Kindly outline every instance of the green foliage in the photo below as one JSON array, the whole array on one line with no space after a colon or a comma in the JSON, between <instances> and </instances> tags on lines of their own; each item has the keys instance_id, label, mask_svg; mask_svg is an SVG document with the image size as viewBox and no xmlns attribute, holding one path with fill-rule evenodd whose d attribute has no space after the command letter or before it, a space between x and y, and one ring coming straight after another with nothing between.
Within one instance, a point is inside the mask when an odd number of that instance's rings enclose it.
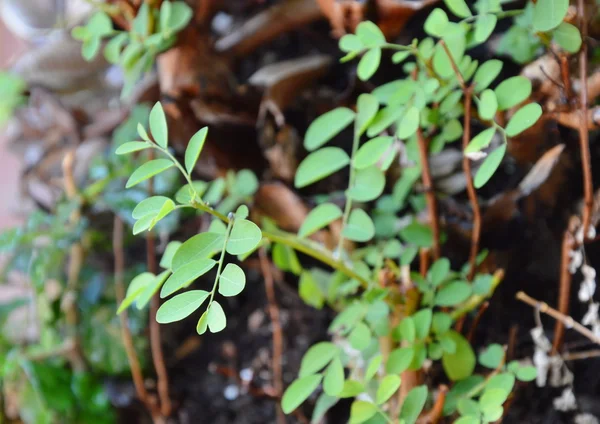
<instances>
[{"instance_id":1,"label":"green foliage","mask_svg":"<svg viewBox=\"0 0 600 424\"><path fill-rule=\"evenodd\" d=\"M166 50L174 44L178 32L185 28L192 18L192 10L184 1L163 1L160 8L153 7L144 2L133 19L127 22L131 28L129 32L115 30L109 15L104 12L98 12L91 17L85 26L75 27L72 31L72 37L82 42L82 55L87 60L93 60L100 50L105 40L104 56L110 63L117 64L122 68L125 74L125 85L123 89L123 96L128 96L141 76L152 67L158 54ZM159 134L158 145L167 140ZM155 125L161 125L166 128L162 123L156 122ZM160 132L160 128L156 126L156 131Z\"/></svg>"},{"instance_id":2,"label":"green foliage","mask_svg":"<svg viewBox=\"0 0 600 424\"><path fill-rule=\"evenodd\" d=\"M24 98L23 93L26 87L25 82L17 76L4 72L0 72L0 127L4 126L4 125L12 115L15 109L24 102Z\"/></svg>"}]
</instances>

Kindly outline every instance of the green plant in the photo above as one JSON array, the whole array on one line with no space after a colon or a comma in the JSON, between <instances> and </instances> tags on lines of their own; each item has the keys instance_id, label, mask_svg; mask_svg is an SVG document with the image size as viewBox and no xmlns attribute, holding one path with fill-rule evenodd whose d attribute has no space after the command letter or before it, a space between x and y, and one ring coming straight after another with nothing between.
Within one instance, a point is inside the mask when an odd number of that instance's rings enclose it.
<instances>
[{"instance_id":1,"label":"green plant","mask_svg":"<svg viewBox=\"0 0 600 424\"><path fill-rule=\"evenodd\" d=\"M21 104L24 100L23 92L25 91L26 85L22 79L14 75L4 72L0 72L0 126L1 128L12 115L15 108Z\"/></svg>"},{"instance_id":2,"label":"green plant","mask_svg":"<svg viewBox=\"0 0 600 424\"><path fill-rule=\"evenodd\" d=\"M147 1L142 4L134 17L127 16L128 31L121 31L114 29L109 13L118 15L119 9L109 8L104 11L98 12L91 17L85 26L80 26L73 29L72 36L76 39L82 41L82 54L85 59L92 60L100 50L105 39L109 39L104 48L104 56L111 63L119 65L125 74L125 83L122 95L127 96L141 76L152 68L158 54L170 48L175 42L177 33L187 26L192 16L192 9L184 1L163 1L160 8L150 6Z\"/></svg>"}]
</instances>

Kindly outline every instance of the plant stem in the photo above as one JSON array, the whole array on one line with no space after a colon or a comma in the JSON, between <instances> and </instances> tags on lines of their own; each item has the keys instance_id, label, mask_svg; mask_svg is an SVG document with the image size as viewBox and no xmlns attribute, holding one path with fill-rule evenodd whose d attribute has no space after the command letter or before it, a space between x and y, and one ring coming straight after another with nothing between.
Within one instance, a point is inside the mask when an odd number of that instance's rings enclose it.
<instances>
[{"instance_id":1,"label":"plant stem","mask_svg":"<svg viewBox=\"0 0 600 424\"><path fill-rule=\"evenodd\" d=\"M135 389L139 400L146 406L153 417L157 415L156 406L149 401L149 395L145 388L143 375L134 345L128 322L128 314L126 309L119 316L121 328L121 335L126 353L132 376ZM121 304L125 297L125 289L123 279L123 274L125 266L125 258L123 246L123 221L115 214L113 228L113 244L115 292L117 304Z\"/></svg>"},{"instance_id":2,"label":"plant stem","mask_svg":"<svg viewBox=\"0 0 600 424\"><path fill-rule=\"evenodd\" d=\"M576 321L571 317L563 314L555 309L551 308L547 303L536 300L521 291L516 294L517 299L535 308L539 309L539 311L548 315L557 320L561 321L567 328L572 328L596 344L600 344L600 337L596 336L592 331Z\"/></svg>"},{"instance_id":3,"label":"plant stem","mask_svg":"<svg viewBox=\"0 0 600 424\"><path fill-rule=\"evenodd\" d=\"M272 360L273 380L272 384L277 398L281 398L283 391L282 360L283 352L283 340L279 310L275 293L273 275L271 271L271 265L268 259L265 248L261 247L259 251L260 266L263 274L266 294L268 301L268 309L272 325L273 362ZM285 424L286 420L280 402L276 402L276 411L278 424Z\"/></svg>"},{"instance_id":4,"label":"plant stem","mask_svg":"<svg viewBox=\"0 0 600 424\"><path fill-rule=\"evenodd\" d=\"M495 290L501 282L504 276L504 270L500 269L494 273L489 294L487 296L474 294L469 297L465 302L452 312L450 314L451 318L454 320L470 312L476 308L495 292Z\"/></svg>"},{"instance_id":5,"label":"plant stem","mask_svg":"<svg viewBox=\"0 0 600 424\"><path fill-rule=\"evenodd\" d=\"M234 219L229 219L227 225L224 242L218 262L217 272L215 278L208 303L207 310L209 309L212 302L218 286L219 280L221 273L225 255L227 243L229 239L232 226L233 226Z\"/></svg>"},{"instance_id":6,"label":"plant stem","mask_svg":"<svg viewBox=\"0 0 600 424\"><path fill-rule=\"evenodd\" d=\"M165 363L161 340L161 331L159 323L156 320L156 315L161 301L157 292L151 299L149 313L150 341L153 361L157 377L157 385L160 402L160 407L162 415L166 417L171 414L172 408L169 392L169 381L168 374ZM157 275L158 269L156 260L155 243L154 233L151 231L146 232L146 245L147 263L148 271ZM154 191L153 182L153 177L149 181L148 193L151 197ZM153 151L150 151L149 160L153 159Z\"/></svg>"},{"instance_id":7,"label":"plant stem","mask_svg":"<svg viewBox=\"0 0 600 424\"><path fill-rule=\"evenodd\" d=\"M569 270L570 253L574 243L572 235L568 228L563 235L561 251L560 276L558 306L560 313L566 316L569 312L569 305L572 281L572 276ZM557 320L555 325L553 341L551 353L553 355L557 354L561 347L564 337L565 326L561 320Z\"/></svg>"},{"instance_id":8,"label":"plant stem","mask_svg":"<svg viewBox=\"0 0 600 424\"><path fill-rule=\"evenodd\" d=\"M370 287L370 282L347 266L341 259L336 258L327 251L312 245L307 241L300 239L294 234L279 231L276 233L266 231L262 231L262 236L273 242L276 242L291 247L300 252L312 257L349 277L358 281L365 288ZM199 199L193 186L190 176L171 153L151 142L152 147L160 151L170 158L183 175L194 194L194 198L191 203L191 206L198 210L205 212L220 220L225 224L229 224L229 218L223 214L215 210L210 206ZM353 144L353 156L358 147L359 136L355 136ZM348 210L346 215L349 215L349 210L351 206L351 200L347 198L346 209ZM353 172L351 167L351 180L352 182ZM341 244L342 238L339 239Z\"/></svg>"},{"instance_id":9,"label":"plant stem","mask_svg":"<svg viewBox=\"0 0 600 424\"><path fill-rule=\"evenodd\" d=\"M425 138L420 127L417 131L417 137L422 173L422 178L429 215L429 219L433 234L433 253L434 259L438 260L441 254L440 243L440 235L439 220L436 197L433 188L433 180L431 174L428 157L428 142Z\"/></svg>"},{"instance_id":10,"label":"plant stem","mask_svg":"<svg viewBox=\"0 0 600 424\"><path fill-rule=\"evenodd\" d=\"M581 86L580 93L580 111L579 131L580 145L584 184L584 206L582 215L584 240L588 240L589 228L593 204L593 187L591 163L591 159L589 145L588 118L588 94L587 71L588 64L587 55L587 22L585 14L585 0L577 0L577 8L581 35L583 42L579 54L579 69Z\"/></svg>"},{"instance_id":11,"label":"plant stem","mask_svg":"<svg viewBox=\"0 0 600 424\"><path fill-rule=\"evenodd\" d=\"M467 185L467 191L473 214L473 228L471 238L471 244L469 258L469 271L467 277L471 282L475 274L477 263L476 264L481 230L481 214L476 192L473 181L470 159L464 153L470 141L471 135L471 127L470 123L471 119L472 99L474 87L471 85L467 85L461 73L444 40L441 40L440 43L444 49L450 61L453 70L461 86L465 100L465 107L463 127L463 137L462 141L463 153L462 165Z\"/></svg>"},{"instance_id":12,"label":"plant stem","mask_svg":"<svg viewBox=\"0 0 600 424\"><path fill-rule=\"evenodd\" d=\"M338 257L342 257L343 242L344 240L343 232L348 222L349 217L351 210L352 200L346 192L346 201L342 221L342 227L339 240L337 249ZM348 187L350 190L353 186L355 181L355 171L352 162L359 145L360 135L358 132L358 129L355 124L351 156L350 161L349 182Z\"/></svg>"}]
</instances>

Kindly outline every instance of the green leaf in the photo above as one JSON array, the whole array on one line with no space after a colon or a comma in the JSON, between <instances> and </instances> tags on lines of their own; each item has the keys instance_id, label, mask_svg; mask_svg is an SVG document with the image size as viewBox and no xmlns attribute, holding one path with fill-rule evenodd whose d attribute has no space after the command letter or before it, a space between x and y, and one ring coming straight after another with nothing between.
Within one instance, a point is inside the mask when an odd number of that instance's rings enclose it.
<instances>
[{"instance_id":1,"label":"green leaf","mask_svg":"<svg viewBox=\"0 0 600 424\"><path fill-rule=\"evenodd\" d=\"M478 170L474 179L474 184L476 188L480 188L486 184L493 175L500 165L506 151L506 143L503 143L488 155Z\"/></svg>"},{"instance_id":2,"label":"green leaf","mask_svg":"<svg viewBox=\"0 0 600 424\"><path fill-rule=\"evenodd\" d=\"M449 24L445 32L443 39L455 63L460 63L464 55L466 47L466 36L464 28L458 24ZM436 73L441 77L445 79L454 78L455 76L451 61L446 51L439 42L435 48L433 59L433 67Z\"/></svg>"},{"instance_id":3,"label":"green leaf","mask_svg":"<svg viewBox=\"0 0 600 424\"><path fill-rule=\"evenodd\" d=\"M419 247L428 247L432 246L433 242L433 235L432 231L430 227L419 223L414 220L412 223L400 230L400 235L404 241L415 245Z\"/></svg>"},{"instance_id":4,"label":"green leaf","mask_svg":"<svg viewBox=\"0 0 600 424\"><path fill-rule=\"evenodd\" d=\"M484 275L477 275L473 283L473 293L479 295L485 296L485 295L489 294L492 286L493 276L488 274Z\"/></svg>"},{"instance_id":5,"label":"green leaf","mask_svg":"<svg viewBox=\"0 0 600 424\"><path fill-rule=\"evenodd\" d=\"M406 59L411 55L411 51L401 51L394 53L392 57L392 61L394 64L398 64L402 62Z\"/></svg>"},{"instance_id":6,"label":"green leaf","mask_svg":"<svg viewBox=\"0 0 600 424\"><path fill-rule=\"evenodd\" d=\"M127 289L126 296L125 298L117 310L117 314L119 314L126 309L132 304L148 285L152 283L155 279L155 275L149 272L145 272L140 274L133 278Z\"/></svg>"},{"instance_id":7,"label":"green leaf","mask_svg":"<svg viewBox=\"0 0 600 424\"><path fill-rule=\"evenodd\" d=\"M507 398L510 393L498 388L486 388L479 400L479 406L481 410L485 413L486 409L494 408L500 406L505 402Z\"/></svg>"},{"instance_id":8,"label":"green leaf","mask_svg":"<svg viewBox=\"0 0 600 424\"><path fill-rule=\"evenodd\" d=\"M247 206L242 204L236 209L235 216L236 219L246 219L249 215L249 210Z\"/></svg>"},{"instance_id":9,"label":"green leaf","mask_svg":"<svg viewBox=\"0 0 600 424\"><path fill-rule=\"evenodd\" d=\"M175 209L175 204L171 199L167 199L164 203L161 208L153 219L149 228L151 230L156 224L157 223Z\"/></svg>"},{"instance_id":10,"label":"green leaf","mask_svg":"<svg viewBox=\"0 0 600 424\"><path fill-rule=\"evenodd\" d=\"M439 335L440 334L444 333L449 330L452 324L452 318L448 314L441 312L437 312L433 314L432 321L432 328L433 332Z\"/></svg>"},{"instance_id":11,"label":"green leaf","mask_svg":"<svg viewBox=\"0 0 600 424\"><path fill-rule=\"evenodd\" d=\"M259 227L249 220L241 219L243 220L235 220L226 246L226 250L229 254L236 255L241 255L249 252L255 249L262 239L262 233Z\"/></svg>"},{"instance_id":12,"label":"green leaf","mask_svg":"<svg viewBox=\"0 0 600 424\"><path fill-rule=\"evenodd\" d=\"M185 154L185 166L188 173L191 174L195 166L204 145L208 131L208 127L204 127L194 134L190 140L186 149Z\"/></svg>"},{"instance_id":13,"label":"green leaf","mask_svg":"<svg viewBox=\"0 0 600 424\"><path fill-rule=\"evenodd\" d=\"M376 405L367 401L357 400L352 403L351 407L349 424L359 424L363 423L368 420L372 417L377 413L378 409Z\"/></svg>"},{"instance_id":14,"label":"green leaf","mask_svg":"<svg viewBox=\"0 0 600 424\"><path fill-rule=\"evenodd\" d=\"M532 91L532 86L530 80L522 76L514 76L516 77L509 78L501 82L494 90L497 98L498 108L500 110L505 110L517 105L527 99L530 95Z\"/></svg>"},{"instance_id":15,"label":"green leaf","mask_svg":"<svg viewBox=\"0 0 600 424\"><path fill-rule=\"evenodd\" d=\"M173 32L176 32L186 27L190 21L193 15L193 11L185 2L181 1L177 1L169 3L171 4L170 12L167 20L166 18L164 24L161 23L161 30L168 29ZM163 2L163 6L169 2ZM162 6L161 8L161 19L162 17Z\"/></svg>"},{"instance_id":16,"label":"green leaf","mask_svg":"<svg viewBox=\"0 0 600 424\"><path fill-rule=\"evenodd\" d=\"M396 375L386 375L382 380L378 388L376 395L376 404L381 405L389 400L396 392L399 388L401 383L401 378Z\"/></svg>"},{"instance_id":17,"label":"green leaf","mask_svg":"<svg viewBox=\"0 0 600 424\"><path fill-rule=\"evenodd\" d=\"M469 398L460 398L457 403L457 409L461 415L468 415L479 416L480 412L479 406L477 402ZM479 419L476 423L479 424Z\"/></svg>"},{"instance_id":18,"label":"green leaf","mask_svg":"<svg viewBox=\"0 0 600 424\"><path fill-rule=\"evenodd\" d=\"M235 184L233 188L233 192L241 197L249 197L255 194L259 187L259 183L255 173L248 169L243 169L238 172L235 180Z\"/></svg>"},{"instance_id":19,"label":"green leaf","mask_svg":"<svg viewBox=\"0 0 600 424\"><path fill-rule=\"evenodd\" d=\"M182 288L189 286L192 282L212 269L217 262L211 259L201 258L190 262L176 269L163 286L160 293L160 297L163 298L168 296Z\"/></svg>"},{"instance_id":20,"label":"green leaf","mask_svg":"<svg viewBox=\"0 0 600 424\"><path fill-rule=\"evenodd\" d=\"M352 52L357 52L366 48L358 36L354 34L347 34L340 38L339 45L340 50L347 53Z\"/></svg>"},{"instance_id":21,"label":"green leaf","mask_svg":"<svg viewBox=\"0 0 600 424\"><path fill-rule=\"evenodd\" d=\"M358 149L353 159L353 165L356 170L364 169L376 164L381 159L383 155L389 151L393 143L393 138L389 136L382 136L371 139Z\"/></svg>"},{"instance_id":22,"label":"green leaf","mask_svg":"<svg viewBox=\"0 0 600 424\"><path fill-rule=\"evenodd\" d=\"M425 339L429 335L429 331L431 327L432 321L432 309L421 309L412 316L415 327L415 334L417 339Z\"/></svg>"},{"instance_id":23,"label":"green leaf","mask_svg":"<svg viewBox=\"0 0 600 424\"><path fill-rule=\"evenodd\" d=\"M462 125L458 119L452 119L446 123L442 129L441 135L445 141L451 142L457 140L464 133Z\"/></svg>"},{"instance_id":24,"label":"green leaf","mask_svg":"<svg viewBox=\"0 0 600 424\"><path fill-rule=\"evenodd\" d=\"M456 349L454 353L445 353L442 359L443 367L449 379L455 381L464 379L470 376L475 368L476 358L469 342L459 333L451 329L447 334L450 339L454 341L456 345Z\"/></svg>"},{"instance_id":25,"label":"green leaf","mask_svg":"<svg viewBox=\"0 0 600 424\"><path fill-rule=\"evenodd\" d=\"M202 290L192 290L178 295L170 299L160 306L157 312L156 317L157 322L164 324L179 321L190 315L199 308L208 297L210 293Z\"/></svg>"},{"instance_id":26,"label":"green leaf","mask_svg":"<svg viewBox=\"0 0 600 424\"><path fill-rule=\"evenodd\" d=\"M385 187L386 180L383 171L374 165L357 171L352 185L347 191L347 196L356 201L363 202L371 201L379 197L382 193Z\"/></svg>"},{"instance_id":27,"label":"green leaf","mask_svg":"<svg viewBox=\"0 0 600 424\"><path fill-rule=\"evenodd\" d=\"M579 51L581 47L582 41L581 35L578 28L573 25L566 22L562 22L553 32L553 39L560 47L566 51L571 53L575 53Z\"/></svg>"},{"instance_id":28,"label":"green leaf","mask_svg":"<svg viewBox=\"0 0 600 424\"><path fill-rule=\"evenodd\" d=\"M344 383L344 387L342 391L338 397L343 398L348 398L355 397L359 394L363 392L365 389L362 383L358 381L354 380L346 380Z\"/></svg>"},{"instance_id":29,"label":"green leaf","mask_svg":"<svg viewBox=\"0 0 600 424\"><path fill-rule=\"evenodd\" d=\"M540 32L550 31L560 25L567 13L569 5L569 0L539 0L534 4L533 13L533 18L532 22L535 29Z\"/></svg>"},{"instance_id":30,"label":"green leaf","mask_svg":"<svg viewBox=\"0 0 600 424\"><path fill-rule=\"evenodd\" d=\"M82 45L82 56L87 62L92 61L97 54L101 46L101 37L92 36L84 41Z\"/></svg>"},{"instance_id":31,"label":"green leaf","mask_svg":"<svg viewBox=\"0 0 600 424\"><path fill-rule=\"evenodd\" d=\"M499 420L502 416L504 411L502 406L500 405L493 405L495 406L490 406L481 412L483 412L483 419L487 422L495 422Z\"/></svg>"},{"instance_id":32,"label":"green leaf","mask_svg":"<svg viewBox=\"0 0 600 424\"><path fill-rule=\"evenodd\" d=\"M321 423L325 416L328 411L339 401L338 397L329 396L323 392L317 400L312 415L311 420L311 424L316 424Z\"/></svg>"},{"instance_id":33,"label":"green leaf","mask_svg":"<svg viewBox=\"0 0 600 424\"><path fill-rule=\"evenodd\" d=\"M154 221L154 216L150 215L146 215L135 222L135 223L132 230L133 235L136 235L148 229L152 223L153 219Z\"/></svg>"},{"instance_id":34,"label":"green leaf","mask_svg":"<svg viewBox=\"0 0 600 424\"><path fill-rule=\"evenodd\" d=\"M144 2L141 7L140 7L132 25L132 31L137 34L143 36L148 36L150 16L150 9L148 3Z\"/></svg>"},{"instance_id":35,"label":"green leaf","mask_svg":"<svg viewBox=\"0 0 600 424\"><path fill-rule=\"evenodd\" d=\"M377 25L372 22L368 21L364 21L359 23L356 29L356 35L359 39L365 46L370 48L373 47L380 46L386 42L385 36L384 35Z\"/></svg>"},{"instance_id":36,"label":"green leaf","mask_svg":"<svg viewBox=\"0 0 600 424\"><path fill-rule=\"evenodd\" d=\"M496 59L492 59L487 61L480 66L479 67L476 72L473 81L475 85L475 92L480 92L487 88L500 73L503 65L501 61Z\"/></svg>"},{"instance_id":37,"label":"green leaf","mask_svg":"<svg viewBox=\"0 0 600 424\"><path fill-rule=\"evenodd\" d=\"M301 275L299 283L299 287L298 291L301 298L305 303L318 309L320 309L324 306L325 298L320 288L312 273L307 271L303 271Z\"/></svg>"},{"instance_id":38,"label":"green leaf","mask_svg":"<svg viewBox=\"0 0 600 424\"><path fill-rule=\"evenodd\" d=\"M506 126L506 133L508 137L513 137L521 133L535 124L542 114L542 109L540 105L536 103L531 103L524 106L513 115Z\"/></svg>"},{"instance_id":39,"label":"green leaf","mask_svg":"<svg viewBox=\"0 0 600 424\"><path fill-rule=\"evenodd\" d=\"M465 154L473 153L478 152L487 147L491 142L495 134L496 130L493 126L481 132L476 136L470 142L465 150Z\"/></svg>"},{"instance_id":40,"label":"green leaf","mask_svg":"<svg viewBox=\"0 0 600 424\"><path fill-rule=\"evenodd\" d=\"M151 215L153 217L157 215L162 208L165 203L171 200L167 197L163 196L152 196L152 197L142 200L134 209L131 216L135 219L139 219L145 216Z\"/></svg>"},{"instance_id":41,"label":"green leaf","mask_svg":"<svg viewBox=\"0 0 600 424\"><path fill-rule=\"evenodd\" d=\"M365 349L369 346L371 339L371 332L367 325L360 321L353 329L348 337L348 340L353 348L360 351Z\"/></svg>"},{"instance_id":42,"label":"green leaf","mask_svg":"<svg viewBox=\"0 0 600 424\"><path fill-rule=\"evenodd\" d=\"M130 188L174 166L173 162L167 159L157 159L150 161L143 164L132 173L126 184L126 188Z\"/></svg>"},{"instance_id":43,"label":"green leaf","mask_svg":"<svg viewBox=\"0 0 600 424\"><path fill-rule=\"evenodd\" d=\"M403 115L404 111L404 106L401 104L392 104L380 110L379 111L373 120L367 131L367 134L370 138L378 135L387 129L399 119ZM376 161L372 159L374 164Z\"/></svg>"},{"instance_id":44,"label":"green leaf","mask_svg":"<svg viewBox=\"0 0 600 424\"><path fill-rule=\"evenodd\" d=\"M137 132L141 139L145 141L150 142L150 138L146 131L144 127L141 123L138 123L137 126Z\"/></svg>"},{"instance_id":45,"label":"green leaf","mask_svg":"<svg viewBox=\"0 0 600 424\"><path fill-rule=\"evenodd\" d=\"M381 48L373 48L364 54L359 63L357 69L357 74L359 78L363 81L367 81L374 75L378 68L381 60Z\"/></svg>"},{"instance_id":46,"label":"green leaf","mask_svg":"<svg viewBox=\"0 0 600 424\"><path fill-rule=\"evenodd\" d=\"M517 370L516 374L516 378L521 381L527 382L535 380L535 379L537 375L537 371L535 367L533 366L524 366L526 367L521 367Z\"/></svg>"},{"instance_id":47,"label":"green leaf","mask_svg":"<svg viewBox=\"0 0 600 424\"><path fill-rule=\"evenodd\" d=\"M454 424L481 424L481 419L480 421L479 415L473 416L474 415L470 415L466 416L463 416L454 422Z\"/></svg>"},{"instance_id":48,"label":"green leaf","mask_svg":"<svg viewBox=\"0 0 600 424\"><path fill-rule=\"evenodd\" d=\"M413 388L407 395L402 405L399 417L404 424L415 424L425 405L427 398L427 386L423 385Z\"/></svg>"},{"instance_id":49,"label":"green leaf","mask_svg":"<svg viewBox=\"0 0 600 424\"><path fill-rule=\"evenodd\" d=\"M431 284L435 287L439 286L446 278L450 271L450 261L446 258L441 258L432 264L427 274L427 278Z\"/></svg>"},{"instance_id":50,"label":"green leaf","mask_svg":"<svg viewBox=\"0 0 600 424\"><path fill-rule=\"evenodd\" d=\"M161 260L159 264L161 268L167 269L171 269L172 265L173 256L174 256L176 252L182 244L181 242L175 240L170 242L169 242L162 256Z\"/></svg>"},{"instance_id":51,"label":"green leaf","mask_svg":"<svg viewBox=\"0 0 600 424\"><path fill-rule=\"evenodd\" d=\"M447 14L441 8L435 8L429 15L425 22L424 26L425 32L433 36L442 37L447 26L449 22Z\"/></svg>"},{"instance_id":52,"label":"green leaf","mask_svg":"<svg viewBox=\"0 0 600 424\"><path fill-rule=\"evenodd\" d=\"M331 203L323 203L310 211L301 226L298 233L299 238L306 237L325 227L334 221L342 217L342 211L338 206Z\"/></svg>"},{"instance_id":53,"label":"green leaf","mask_svg":"<svg viewBox=\"0 0 600 424\"><path fill-rule=\"evenodd\" d=\"M213 301L210 305L208 310L207 321L207 325L209 330L213 333L217 333L225 329L227 320L226 321L226 316L221 305L217 301Z\"/></svg>"},{"instance_id":54,"label":"green leaf","mask_svg":"<svg viewBox=\"0 0 600 424\"><path fill-rule=\"evenodd\" d=\"M444 0L447 7L457 16L462 18L466 18L472 16L472 14L467 5L465 0Z\"/></svg>"},{"instance_id":55,"label":"green leaf","mask_svg":"<svg viewBox=\"0 0 600 424\"><path fill-rule=\"evenodd\" d=\"M383 360L383 356L380 354L372 358L367 367L365 373L365 380L368 381L376 375L380 368Z\"/></svg>"},{"instance_id":56,"label":"green leaf","mask_svg":"<svg viewBox=\"0 0 600 424\"><path fill-rule=\"evenodd\" d=\"M414 355L414 349L411 347L405 347L401 348L398 348L392 351L389 355L386 365L386 372L390 374L399 374L406 370L410 365L413 359Z\"/></svg>"},{"instance_id":57,"label":"green leaf","mask_svg":"<svg viewBox=\"0 0 600 424\"><path fill-rule=\"evenodd\" d=\"M209 258L217 252L220 251L224 242L224 235L211 232L204 232L196 235L185 241L175 253L172 262L172 269L176 271L183 266L195 260Z\"/></svg>"},{"instance_id":58,"label":"green leaf","mask_svg":"<svg viewBox=\"0 0 600 424\"><path fill-rule=\"evenodd\" d=\"M330 396L337 396L342 391L344 384L344 369L341 361L339 357L335 357L327 368L324 374L323 387L325 393Z\"/></svg>"},{"instance_id":59,"label":"green leaf","mask_svg":"<svg viewBox=\"0 0 600 424\"><path fill-rule=\"evenodd\" d=\"M243 270L237 265L232 263L228 263L219 278L219 285L218 290L220 294L226 297L236 296L243 291L246 283L246 277Z\"/></svg>"},{"instance_id":60,"label":"green leaf","mask_svg":"<svg viewBox=\"0 0 600 424\"><path fill-rule=\"evenodd\" d=\"M490 344L484 351L479 354L479 363L483 366L492 369L496 369L501 364L503 360L505 355L504 350L501 345L497 344Z\"/></svg>"},{"instance_id":61,"label":"green leaf","mask_svg":"<svg viewBox=\"0 0 600 424\"><path fill-rule=\"evenodd\" d=\"M139 295L136 299L136 307L139 311L144 308L155 294L165 281L169 275L171 271L167 270L160 274L155 277L144 289Z\"/></svg>"},{"instance_id":62,"label":"green leaf","mask_svg":"<svg viewBox=\"0 0 600 424\"><path fill-rule=\"evenodd\" d=\"M300 366L299 375L301 377L316 373L322 369L335 357L339 354L339 350L337 346L330 342L319 342L311 347L306 353L303 358Z\"/></svg>"},{"instance_id":63,"label":"green leaf","mask_svg":"<svg viewBox=\"0 0 600 424\"><path fill-rule=\"evenodd\" d=\"M346 152L340 148L336 147L325 147L310 154L302 161L297 170L295 177L295 184L296 188L302 188L314 183L338 171L346 166L350 163L350 159Z\"/></svg>"},{"instance_id":64,"label":"green leaf","mask_svg":"<svg viewBox=\"0 0 600 424\"><path fill-rule=\"evenodd\" d=\"M466 300L470 296L471 292L471 287L469 283L461 281L457 281L449 284L445 286L436 293L434 300L435 305L445 307L454 306Z\"/></svg>"},{"instance_id":65,"label":"green leaf","mask_svg":"<svg viewBox=\"0 0 600 424\"><path fill-rule=\"evenodd\" d=\"M164 111L160 102L157 102L152 109L149 116L149 126L154 140L158 145L164 149L166 149L168 145L168 133L167 122L166 117Z\"/></svg>"},{"instance_id":66,"label":"green leaf","mask_svg":"<svg viewBox=\"0 0 600 424\"><path fill-rule=\"evenodd\" d=\"M305 135L304 142L304 147L309 151L313 151L322 146L338 134L351 123L352 123L355 117L355 113L350 109L343 107L339 107L324 114L315 119L310 125Z\"/></svg>"},{"instance_id":67,"label":"green leaf","mask_svg":"<svg viewBox=\"0 0 600 424\"><path fill-rule=\"evenodd\" d=\"M139 142L135 141L133 142L127 142L121 145L116 149L115 154L120 155L126 154L138 151L143 150L150 147L149 143L143 142Z\"/></svg>"},{"instance_id":68,"label":"green leaf","mask_svg":"<svg viewBox=\"0 0 600 424\"><path fill-rule=\"evenodd\" d=\"M482 43L488 40L495 28L497 23L497 19L496 15L492 14L486 14L482 15L479 15L475 23L474 40L478 43Z\"/></svg>"},{"instance_id":69,"label":"green leaf","mask_svg":"<svg viewBox=\"0 0 600 424\"><path fill-rule=\"evenodd\" d=\"M480 117L485 120L492 120L494 117L498 108L498 104L496 96L493 90L489 89L485 89L481 94L480 101L478 107Z\"/></svg>"},{"instance_id":70,"label":"green leaf","mask_svg":"<svg viewBox=\"0 0 600 424\"><path fill-rule=\"evenodd\" d=\"M360 242L365 242L370 240L375 235L375 227L369 215L363 209L354 209L350 214L348 221L342 232L342 235L349 240Z\"/></svg>"},{"instance_id":71,"label":"green leaf","mask_svg":"<svg viewBox=\"0 0 600 424\"><path fill-rule=\"evenodd\" d=\"M402 319L398 326L399 334L402 340L412 343L416 337L416 333L415 324L413 318L408 316Z\"/></svg>"},{"instance_id":72,"label":"green leaf","mask_svg":"<svg viewBox=\"0 0 600 424\"><path fill-rule=\"evenodd\" d=\"M322 377L319 373L314 375L308 375L302 378L295 380L286 390L282 398L282 408L284 413L289 414L299 407L317 388L321 381Z\"/></svg>"},{"instance_id":73,"label":"green leaf","mask_svg":"<svg viewBox=\"0 0 600 424\"><path fill-rule=\"evenodd\" d=\"M418 108L412 105L406 112L399 122L398 128L396 134L398 138L402 139L406 139L411 136L416 132L419 127L420 116L420 112Z\"/></svg>"},{"instance_id":74,"label":"green leaf","mask_svg":"<svg viewBox=\"0 0 600 424\"><path fill-rule=\"evenodd\" d=\"M488 379L486 385L486 389L500 389L509 394L513 389L515 382L515 376L510 373L501 373L496 375L495 375Z\"/></svg>"},{"instance_id":75,"label":"green leaf","mask_svg":"<svg viewBox=\"0 0 600 424\"><path fill-rule=\"evenodd\" d=\"M355 131L357 135L362 135L367 128L371 123L377 113L379 107L379 103L377 99L373 94L363 93L358 97L357 102L357 111L355 125Z\"/></svg>"}]
</instances>

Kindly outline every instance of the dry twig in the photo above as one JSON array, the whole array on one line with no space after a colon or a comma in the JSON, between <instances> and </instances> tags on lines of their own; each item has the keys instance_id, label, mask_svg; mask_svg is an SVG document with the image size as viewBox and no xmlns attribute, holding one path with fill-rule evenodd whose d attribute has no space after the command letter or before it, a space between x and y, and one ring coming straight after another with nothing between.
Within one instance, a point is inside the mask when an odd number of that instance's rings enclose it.
<instances>
[{"instance_id":1,"label":"dry twig","mask_svg":"<svg viewBox=\"0 0 600 424\"><path fill-rule=\"evenodd\" d=\"M561 252L560 274L559 291L558 307L561 314L565 316L569 314L569 304L572 281L572 276L569 270L570 253L574 245L574 241L570 229L564 231L562 243ZM558 320L555 326L553 343L552 348L552 355L558 354L564 338L564 325L562 321Z\"/></svg>"},{"instance_id":2,"label":"dry twig","mask_svg":"<svg viewBox=\"0 0 600 424\"><path fill-rule=\"evenodd\" d=\"M273 361L272 365L273 371L273 386L275 390L277 398L280 399L283 393L282 361L283 347L283 343L282 332L279 315L279 310L275 294L273 276L271 270L271 266L264 247L259 250L260 264L264 279L265 285L265 289L268 301L268 308L273 330L272 334L273 342ZM279 402L277 402L276 407L278 424L285 424L285 416Z\"/></svg>"},{"instance_id":3,"label":"dry twig","mask_svg":"<svg viewBox=\"0 0 600 424\"><path fill-rule=\"evenodd\" d=\"M535 308L539 309L540 312L544 313L561 322L568 328L572 328L587 338L595 343L600 344L600 337L596 336L592 331L576 321L571 317L563 314L555 309L549 306L544 302L540 302L521 291L516 294L517 299Z\"/></svg>"},{"instance_id":4,"label":"dry twig","mask_svg":"<svg viewBox=\"0 0 600 424\"><path fill-rule=\"evenodd\" d=\"M158 413L156 406L150 399L149 395L145 388L143 376L142 372L128 324L128 317L127 310L124 310L119 316L121 328L121 334L137 395L140 400L149 410L154 418ZM116 296L117 304L121 304L125 297L125 290L123 276L125 265L125 258L123 246L123 221L115 214L113 228L113 243L115 292Z\"/></svg>"}]
</instances>

